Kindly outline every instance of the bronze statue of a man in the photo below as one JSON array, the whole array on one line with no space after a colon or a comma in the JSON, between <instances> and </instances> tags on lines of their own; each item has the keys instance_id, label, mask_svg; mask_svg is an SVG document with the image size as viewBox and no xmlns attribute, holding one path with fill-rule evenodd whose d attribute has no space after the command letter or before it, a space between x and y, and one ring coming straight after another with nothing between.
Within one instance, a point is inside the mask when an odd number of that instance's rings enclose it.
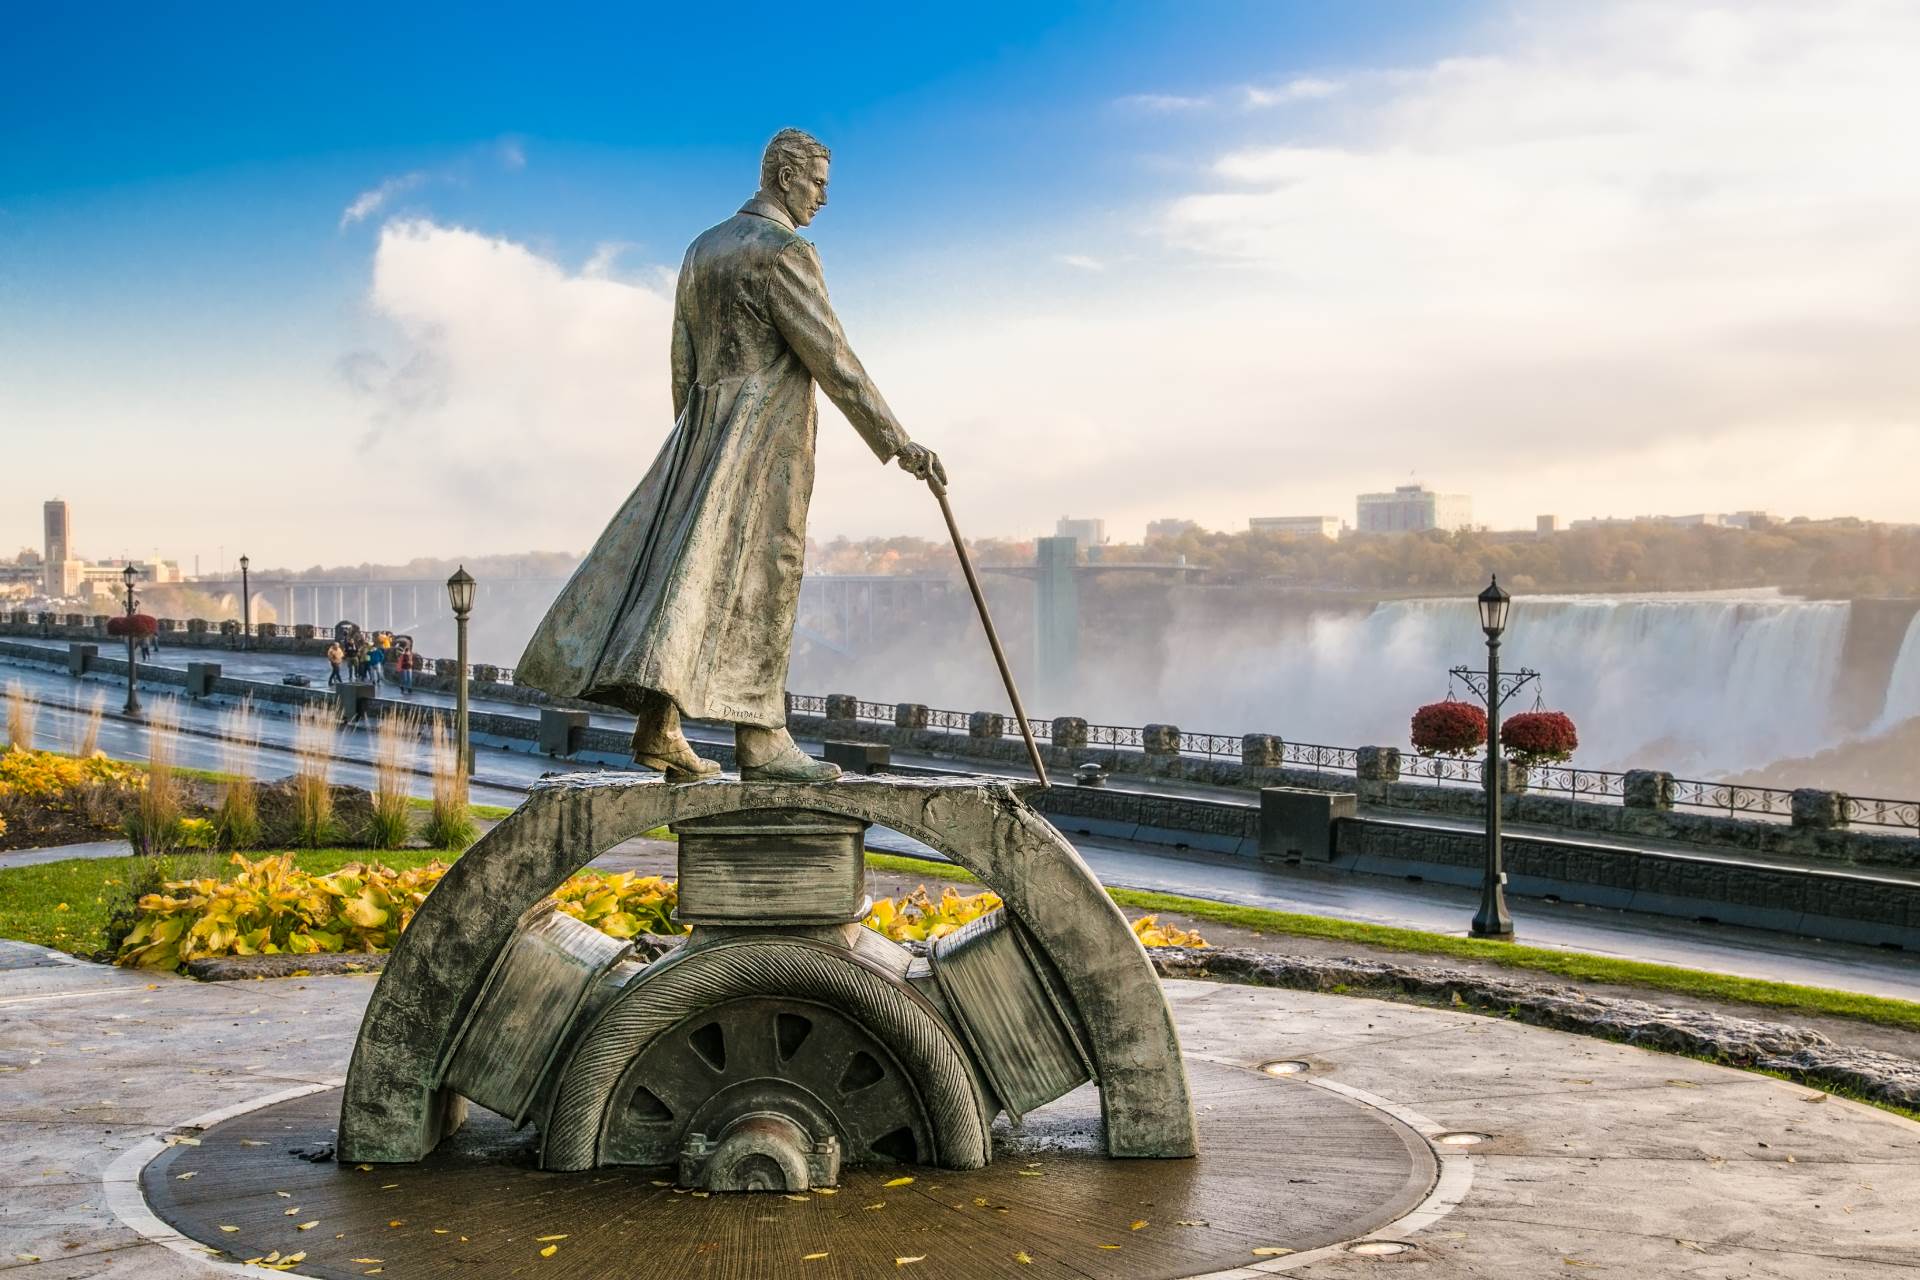
<instances>
[{"instance_id":1,"label":"bronze statue of a man","mask_svg":"<svg viewBox=\"0 0 1920 1280\"><path fill-rule=\"evenodd\" d=\"M840 770L801 753L786 730L784 689L803 566L806 518L813 484L817 381L883 463L894 459L916 478L946 480L935 453L911 441L850 348L831 307L815 247L798 234L827 202L829 149L801 130L785 129L768 142L761 163L760 190L731 218L704 232L690 246L679 274L671 348L675 424L655 461L552 605L514 671L517 681L553 694L621 706L639 717L632 745L635 762L683 782L714 774L720 766L695 754L680 729L681 716L734 722L742 777L800 781L830 781Z\"/></svg>"}]
</instances>

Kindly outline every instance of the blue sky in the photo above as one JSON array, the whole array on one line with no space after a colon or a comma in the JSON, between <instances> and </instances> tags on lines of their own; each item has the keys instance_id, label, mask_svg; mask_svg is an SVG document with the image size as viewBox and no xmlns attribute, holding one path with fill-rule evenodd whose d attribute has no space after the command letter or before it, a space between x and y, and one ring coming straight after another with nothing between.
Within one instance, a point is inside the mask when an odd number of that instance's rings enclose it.
<instances>
[{"instance_id":1,"label":"blue sky","mask_svg":"<svg viewBox=\"0 0 1920 1280\"><path fill-rule=\"evenodd\" d=\"M47 6L11 16L0 77L0 411L13 466L0 477L0 546L34 541L39 499L57 490L75 503L83 550L191 554L242 539L287 562L584 545L658 447L663 282L688 240L750 193L759 145L779 125L810 127L835 149L833 201L812 230L855 344L908 423L975 480L970 522L984 533L1033 534L1063 513L1107 515L1123 536L1163 514L1234 528L1250 514L1351 513L1351 493L1419 475L1444 489L1475 488L1483 520L1757 506L1920 520L1909 489L1848 478L1863 452L1883 473L1914 461L1909 373L1916 167L1898 129L1920 64L1910 10L1850 0L1815 13L1791 4L1301 4L729 6L723 15L640 6ZM910 487L879 485L844 432L824 425L817 533L935 532ZM1785 442L1825 441L1795 467L1763 464ZM426 481L420 459L467 457ZM219 512L176 499L219 492Z\"/></svg>"}]
</instances>

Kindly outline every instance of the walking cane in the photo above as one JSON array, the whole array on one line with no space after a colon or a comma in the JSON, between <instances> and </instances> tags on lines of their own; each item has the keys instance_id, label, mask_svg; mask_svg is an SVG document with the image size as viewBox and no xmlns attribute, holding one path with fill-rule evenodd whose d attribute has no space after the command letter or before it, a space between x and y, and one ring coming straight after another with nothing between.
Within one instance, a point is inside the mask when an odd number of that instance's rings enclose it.
<instances>
[{"instance_id":1,"label":"walking cane","mask_svg":"<svg viewBox=\"0 0 1920 1280\"><path fill-rule=\"evenodd\" d=\"M937 499L968 586L973 598L1022 733L1032 766L1042 788L1050 787L1044 764L990 615L986 600L949 503L945 483L930 473L925 479Z\"/></svg>"}]
</instances>

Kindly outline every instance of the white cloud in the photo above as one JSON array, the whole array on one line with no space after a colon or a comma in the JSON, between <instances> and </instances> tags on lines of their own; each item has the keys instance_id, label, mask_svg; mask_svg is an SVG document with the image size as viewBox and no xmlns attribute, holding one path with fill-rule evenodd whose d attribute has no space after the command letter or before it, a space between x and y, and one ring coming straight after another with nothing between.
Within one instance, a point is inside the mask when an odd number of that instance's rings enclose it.
<instances>
[{"instance_id":1,"label":"white cloud","mask_svg":"<svg viewBox=\"0 0 1920 1280\"><path fill-rule=\"evenodd\" d=\"M1243 94L1243 103L1250 108L1262 108L1330 97L1341 92L1345 86L1339 82L1317 77L1299 77L1275 88L1254 86L1246 88Z\"/></svg>"},{"instance_id":2,"label":"white cloud","mask_svg":"<svg viewBox=\"0 0 1920 1280\"><path fill-rule=\"evenodd\" d=\"M672 306L671 290L569 270L519 243L425 220L400 220L383 226L375 253L367 307L380 332L374 342L342 359L339 371L362 399L378 450L411 449L436 460L417 474L450 486L433 509L474 529L474 545L582 546L640 476L671 424L667 345Z\"/></svg>"},{"instance_id":3,"label":"white cloud","mask_svg":"<svg viewBox=\"0 0 1920 1280\"><path fill-rule=\"evenodd\" d=\"M1063 264L1080 270L1097 272L1106 271L1106 264L1100 260L1083 254L1064 254L1059 256L1057 260Z\"/></svg>"},{"instance_id":4,"label":"white cloud","mask_svg":"<svg viewBox=\"0 0 1920 1280\"><path fill-rule=\"evenodd\" d=\"M525 168L527 161L526 149L522 140L510 137L500 140L496 149L496 156L502 167L510 171L518 171Z\"/></svg>"},{"instance_id":5,"label":"white cloud","mask_svg":"<svg viewBox=\"0 0 1920 1280\"><path fill-rule=\"evenodd\" d=\"M1116 105L1126 108L1159 113L1169 113L1195 110L1208 106L1210 98L1161 93L1139 93L1125 96L1116 100Z\"/></svg>"},{"instance_id":6,"label":"white cloud","mask_svg":"<svg viewBox=\"0 0 1920 1280\"><path fill-rule=\"evenodd\" d=\"M341 230L365 220L384 210L394 196L421 187L429 177L424 171L415 171L387 179L375 187L361 193L343 210L339 224Z\"/></svg>"}]
</instances>

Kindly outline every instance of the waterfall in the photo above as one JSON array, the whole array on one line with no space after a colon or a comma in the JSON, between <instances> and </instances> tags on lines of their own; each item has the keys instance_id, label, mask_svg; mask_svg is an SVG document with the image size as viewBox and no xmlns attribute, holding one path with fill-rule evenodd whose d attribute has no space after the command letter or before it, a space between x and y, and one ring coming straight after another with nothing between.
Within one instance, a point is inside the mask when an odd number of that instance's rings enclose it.
<instances>
[{"instance_id":1,"label":"waterfall","mask_svg":"<svg viewBox=\"0 0 1920 1280\"><path fill-rule=\"evenodd\" d=\"M1575 761L1593 768L1661 767L1686 776L1710 776L1822 750L1841 736L1831 711L1849 619L1847 603L1788 599L1771 592L1726 592L1685 595L1517 598L1502 645L1503 668L1533 667L1541 672L1543 705L1572 715L1583 742ZM1446 695L1450 665L1484 666L1486 651L1472 599L1391 601L1348 614L1315 611L1262 630L1172 623L1158 688L1105 691L1116 710L1162 720L1176 707L1183 728L1216 732L1270 731L1298 741L1407 746L1408 719L1416 706ZM1920 625L1917 621L1901 657L1904 705L1920 715ZM1531 690L1508 705L1508 714L1534 706Z\"/></svg>"},{"instance_id":2,"label":"waterfall","mask_svg":"<svg viewBox=\"0 0 1920 1280\"><path fill-rule=\"evenodd\" d=\"M1914 717L1920 717L1920 613L1916 613L1909 625L1894 664L1883 708L1871 731L1877 733L1888 730Z\"/></svg>"}]
</instances>

